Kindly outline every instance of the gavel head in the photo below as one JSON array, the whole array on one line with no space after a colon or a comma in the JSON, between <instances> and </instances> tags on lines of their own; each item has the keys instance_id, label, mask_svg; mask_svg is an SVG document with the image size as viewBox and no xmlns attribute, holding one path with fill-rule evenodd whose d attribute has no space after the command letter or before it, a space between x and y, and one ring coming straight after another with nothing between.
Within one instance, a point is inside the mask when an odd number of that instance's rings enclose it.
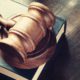
<instances>
[{"instance_id":1,"label":"gavel head","mask_svg":"<svg viewBox=\"0 0 80 80\"><path fill-rule=\"evenodd\" d=\"M28 9L29 13L35 17L36 16L38 20L41 20L41 22L43 18L45 22L47 28L50 29L50 26L51 28L54 23L55 19L55 18L53 14L48 7L42 4L35 2L37 3L34 2L32 3L31 3Z\"/></svg>"},{"instance_id":2,"label":"gavel head","mask_svg":"<svg viewBox=\"0 0 80 80\"><path fill-rule=\"evenodd\" d=\"M26 68L31 69L29 68L34 68L40 65L44 62L48 60L52 55L54 51L55 47L56 39L55 41L55 36L51 31L52 25L54 24L55 18L53 14L49 9L48 7L42 4L37 2L34 2L30 4L28 8L28 13L25 15L21 15L20 19L16 22L14 26L9 29L8 33L8 37L1 40L0 41L0 47L3 53L3 55L2 53L4 59L10 64L16 67L25 69Z\"/></svg>"}]
</instances>

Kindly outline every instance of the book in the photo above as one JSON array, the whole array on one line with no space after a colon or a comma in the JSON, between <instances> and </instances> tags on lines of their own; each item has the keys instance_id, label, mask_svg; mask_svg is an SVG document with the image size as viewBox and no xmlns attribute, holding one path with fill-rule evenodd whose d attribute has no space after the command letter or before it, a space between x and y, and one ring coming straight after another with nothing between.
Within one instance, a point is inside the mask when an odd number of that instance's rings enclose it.
<instances>
[{"instance_id":1,"label":"book","mask_svg":"<svg viewBox=\"0 0 80 80\"><path fill-rule=\"evenodd\" d=\"M8 76L12 78L18 80L16 79L25 80L29 80L27 79L32 80L37 80L43 69L46 64L47 66L47 63L42 64L42 65L35 69L28 70L26 69L24 70L15 68L11 66L4 61L0 55L0 73ZM66 22L66 21L58 17L56 17L56 21L53 27L52 32L54 29L55 35L56 33L56 38L57 42L58 42L62 34L65 34Z\"/></svg>"},{"instance_id":2,"label":"book","mask_svg":"<svg viewBox=\"0 0 80 80\"><path fill-rule=\"evenodd\" d=\"M4 79L9 80L14 80L14 79L10 77L3 74L0 74L0 80L6 80Z\"/></svg>"}]
</instances>

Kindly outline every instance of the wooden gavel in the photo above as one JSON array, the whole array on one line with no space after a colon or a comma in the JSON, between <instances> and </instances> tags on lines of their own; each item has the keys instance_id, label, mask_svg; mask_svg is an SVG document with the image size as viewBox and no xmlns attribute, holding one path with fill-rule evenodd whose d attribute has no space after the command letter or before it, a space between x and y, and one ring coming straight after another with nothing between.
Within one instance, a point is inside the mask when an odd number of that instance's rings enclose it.
<instances>
[{"instance_id":1,"label":"wooden gavel","mask_svg":"<svg viewBox=\"0 0 80 80\"><path fill-rule=\"evenodd\" d=\"M25 14L21 14L14 17L9 20L5 21L7 20L1 19L1 21L6 28L9 28L8 35L7 37L0 40L0 48L2 51L3 58L6 60L4 61L6 61L13 66L20 68L26 69L25 68L31 69L29 68L34 68L40 65L44 62L48 60L52 55L54 51L56 42L55 34L54 36L51 31L52 27L52 26L55 22L55 18L53 14L49 9L48 7L40 3L36 2L32 2L29 6L28 8L28 12Z\"/></svg>"}]
</instances>

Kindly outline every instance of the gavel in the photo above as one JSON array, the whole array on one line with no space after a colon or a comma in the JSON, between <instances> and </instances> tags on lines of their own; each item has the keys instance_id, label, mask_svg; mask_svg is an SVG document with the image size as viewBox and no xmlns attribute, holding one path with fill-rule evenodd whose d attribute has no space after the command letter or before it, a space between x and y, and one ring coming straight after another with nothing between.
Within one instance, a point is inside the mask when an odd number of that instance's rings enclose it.
<instances>
[{"instance_id":1,"label":"gavel","mask_svg":"<svg viewBox=\"0 0 80 80\"><path fill-rule=\"evenodd\" d=\"M2 55L5 61L9 64L15 67L23 69L29 69L37 67L49 59L54 53L55 48L56 44L56 39L55 34L53 34L51 30L52 30L52 26L54 25L55 21L55 17L54 15L48 7L38 2L33 2L29 5L28 10L26 14L23 14L17 15L13 17L9 20L6 20L2 18L1 17L0 21L4 27L6 27L7 30L8 28L8 32L7 34L8 36L0 40L0 48L2 52Z\"/></svg>"}]
</instances>

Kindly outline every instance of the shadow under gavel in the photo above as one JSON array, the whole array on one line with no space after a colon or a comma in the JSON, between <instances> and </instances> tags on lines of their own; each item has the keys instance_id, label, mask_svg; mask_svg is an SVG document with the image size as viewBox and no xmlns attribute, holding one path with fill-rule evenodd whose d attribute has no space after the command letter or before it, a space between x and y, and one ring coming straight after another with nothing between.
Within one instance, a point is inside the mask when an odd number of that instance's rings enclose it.
<instances>
[{"instance_id":1,"label":"shadow under gavel","mask_svg":"<svg viewBox=\"0 0 80 80\"><path fill-rule=\"evenodd\" d=\"M15 67L25 69L29 69L37 67L49 59L54 53L55 48L56 44L56 39L55 34L53 34L51 30L52 30L52 26L55 22L55 17L48 7L40 3L36 2L32 2L29 6L28 8L28 12L25 14L18 15L14 17L7 21L3 19L1 19L1 20L3 24L5 28L6 26L6 29L8 29L7 37L0 40L0 48L2 52L2 55L5 61L11 65Z\"/></svg>"}]
</instances>

